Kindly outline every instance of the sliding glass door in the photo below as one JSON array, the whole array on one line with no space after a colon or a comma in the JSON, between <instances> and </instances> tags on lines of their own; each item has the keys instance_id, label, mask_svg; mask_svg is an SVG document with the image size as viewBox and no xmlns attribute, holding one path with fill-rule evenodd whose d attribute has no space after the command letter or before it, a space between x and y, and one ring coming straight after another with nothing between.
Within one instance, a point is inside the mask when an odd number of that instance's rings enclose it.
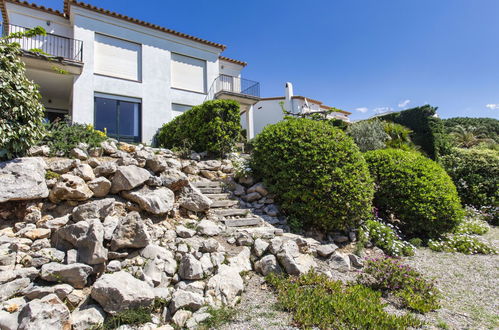
<instances>
[{"instance_id":1,"label":"sliding glass door","mask_svg":"<svg viewBox=\"0 0 499 330\"><path fill-rule=\"evenodd\" d=\"M141 106L140 102L133 102L129 100L125 100L116 98L111 98L96 96L95 99L95 128L102 131L106 131L108 136L116 139L120 141L131 142L141 142L141 134L140 130L141 126Z\"/></svg>"}]
</instances>

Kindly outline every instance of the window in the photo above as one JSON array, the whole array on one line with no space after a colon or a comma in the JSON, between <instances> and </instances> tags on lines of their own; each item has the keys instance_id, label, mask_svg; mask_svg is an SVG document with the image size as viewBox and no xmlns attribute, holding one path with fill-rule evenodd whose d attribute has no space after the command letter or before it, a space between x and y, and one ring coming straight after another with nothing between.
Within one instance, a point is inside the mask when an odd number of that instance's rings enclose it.
<instances>
[{"instance_id":1,"label":"window","mask_svg":"<svg viewBox=\"0 0 499 330\"><path fill-rule=\"evenodd\" d=\"M192 108L192 106L188 105L172 103L172 108L173 118L174 118L182 114L186 111Z\"/></svg>"},{"instance_id":2,"label":"window","mask_svg":"<svg viewBox=\"0 0 499 330\"><path fill-rule=\"evenodd\" d=\"M99 34L95 34L94 55L95 53L94 71L95 73L114 77L138 81L141 81L141 45L115 38Z\"/></svg>"},{"instance_id":3,"label":"window","mask_svg":"<svg viewBox=\"0 0 499 330\"><path fill-rule=\"evenodd\" d=\"M206 61L190 57L172 53L171 68L171 73L172 87L201 93L206 93Z\"/></svg>"},{"instance_id":4,"label":"window","mask_svg":"<svg viewBox=\"0 0 499 330\"><path fill-rule=\"evenodd\" d=\"M95 96L95 123L94 125L97 130L106 131L108 136L115 138L121 141L132 142L140 142L141 140L140 132L141 124L141 105L140 100L122 97L109 96L109 95L104 96L99 94Z\"/></svg>"}]
</instances>

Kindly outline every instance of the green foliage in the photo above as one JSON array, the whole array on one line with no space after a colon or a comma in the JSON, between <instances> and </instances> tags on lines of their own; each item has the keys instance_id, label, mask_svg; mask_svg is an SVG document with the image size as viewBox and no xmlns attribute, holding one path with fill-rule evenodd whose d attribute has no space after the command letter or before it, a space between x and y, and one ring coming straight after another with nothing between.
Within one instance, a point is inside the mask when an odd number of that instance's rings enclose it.
<instances>
[{"instance_id":1,"label":"green foliage","mask_svg":"<svg viewBox=\"0 0 499 330\"><path fill-rule=\"evenodd\" d=\"M33 36L39 34L44 34L44 29L37 28L5 37L0 40L0 160L23 156L31 146L35 145L44 136L44 128L43 124L44 114L44 108L40 101L41 97L36 84L27 78L25 72L25 65L20 58L21 54L20 44L10 42L10 38L17 38L25 36Z\"/></svg>"},{"instance_id":2,"label":"green foliage","mask_svg":"<svg viewBox=\"0 0 499 330\"><path fill-rule=\"evenodd\" d=\"M475 236L467 234L449 234L441 238L433 240L434 239L429 240L428 247L432 250L440 252L458 252L466 254L497 254L497 251L486 243L480 240Z\"/></svg>"},{"instance_id":3,"label":"green foliage","mask_svg":"<svg viewBox=\"0 0 499 330\"><path fill-rule=\"evenodd\" d=\"M352 137L359 148L363 152L385 148L386 144L390 137L385 131L383 124L380 120L376 119L371 120L367 120L356 122L350 125L347 130L347 134Z\"/></svg>"},{"instance_id":4,"label":"green foliage","mask_svg":"<svg viewBox=\"0 0 499 330\"><path fill-rule=\"evenodd\" d=\"M464 215L456 189L451 179L442 167L437 163L416 152L405 151L396 149L386 149L367 152L365 157L377 186L374 203L383 218L388 219L394 218L400 221L399 227L404 235L411 237L437 237L443 233L451 231L461 220Z\"/></svg>"},{"instance_id":5,"label":"green foliage","mask_svg":"<svg viewBox=\"0 0 499 330\"><path fill-rule=\"evenodd\" d=\"M131 309L121 312L109 317L105 322L99 329L106 330L111 329L115 329L123 325L138 325L153 321L152 320L151 313L151 308L141 307L135 309Z\"/></svg>"},{"instance_id":6,"label":"green foliage","mask_svg":"<svg viewBox=\"0 0 499 330\"><path fill-rule=\"evenodd\" d=\"M206 312L212 315L207 319L200 323L200 329L218 329L223 325L233 320L237 316L237 312L234 308L230 307L224 306L218 309L209 306Z\"/></svg>"},{"instance_id":7,"label":"green foliage","mask_svg":"<svg viewBox=\"0 0 499 330\"><path fill-rule=\"evenodd\" d=\"M362 285L345 285L340 281L332 280L324 275L310 272L302 276L285 278L272 274L267 277L267 281L274 287L278 295L279 307L292 313L294 322L301 328L338 329L404 329L421 326L421 322L411 314L399 316L390 314L384 310L385 304L380 301L381 293Z\"/></svg>"},{"instance_id":8,"label":"green foliage","mask_svg":"<svg viewBox=\"0 0 499 330\"><path fill-rule=\"evenodd\" d=\"M432 159L438 159L440 154L445 154L450 147L450 142L443 125L442 120L436 117L436 112L437 108L429 105L418 107L394 113L387 114L379 117L382 120L393 122L404 126L412 130L411 137L412 142L417 145Z\"/></svg>"},{"instance_id":9,"label":"green foliage","mask_svg":"<svg viewBox=\"0 0 499 330\"><path fill-rule=\"evenodd\" d=\"M198 106L192 108L168 123L164 124L156 136L157 143L162 147L171 148L181 148L188 144L194 150L198 152L207 151L218 155L222 155L231 151L237 142L241 132L239 103L231 100L216 100L212 101L208 101Z\"/></svg>"},{"instance_id":10,"label":"green foliage","mask_svg":"<svg viewBox=\"0 0 499 330\"><path fill-rule=\"evenodd\" d=\"M107 137L105 133L94 129L92 125L86 124L69 123L67 120L61 120L48 124L47 125L47 134L43 140L43 143L49 146L52 154L56 154L60 153L65 155L69 155L69 151L74 148L80 143L86 143L91 147L95 147L99 146L101 142L105 141Z\"/></svg>"},{"instance_id":11,"label":"green foliage","mask_svg":"<svg viewBox=\"0 0 499 330\"><path fill-rule=\"evenodd\" d=\"M59 179L61 175L50 170L47 170L45 175L45 179L47 180L54 179Z\"/></svg>"},{"instance_id":12,"label":"green foliage","mask_svg":"<svg viewBox=\"0 0 499 330\"><path fill-rule=\"evenodd\" d=\"M477 207L486 206L497 206L499 202L499 151L480 149L459 149L455 148L450 154L445 156L440 159L441 163L453 180L463 203Z\"/></svg>"},{"instance_id":13,"label":"green foliage","mask_svg":"<svg viewBox=\"0 0 499 330\"><path fill-rule=\"evenodd\" d=\"M267 127L255 138L251 164L255 177L262 178L271 192L276 194L276 199L281 209L291 221L296 220L302 223L305 229L309 227L321 228L325 230L355 228L366 219L370 217L373 186L366 164L354 141L342 131L329 125L325 122L299 118L292 118Z\"/></svg>"},{"instance_id":14,"label":"green foliage","mask_svg":"<svg viewBox=\"0 0 499 330\"><path fill-rule=\"evenodd\" d=\"M495 141L486 137L487 134L482 127L474 127L472 126L468 127L464 127L460 125L457 125L452 128L450 135L457 147L466 148L470 148L475 147L483 143L495 143Z\"/></svg>"},{"instance_id":15,"label":"green foliage","mask_svg":"<svg viewBox=\"0 0 499 330\"><path fill-rule=\"evenodd\" d=\"M491 118L479 118L459 117L442 120L446 131L446 132L450 134L456 126L460 126L466 129L474 129L478 128L482 131L485 138L489 138L495 140L496 143L499 143L499 120Z\"/></svg>"},{"instance_id":16,"label":"green foliage","mask_svg":"<svg viewBox=\"0 0 499 330\"><path fill-rule=\"evenodd\" d=\"M413 133L410 129L402 125L391 122L384 122L383 125L384 130L388 135L391 138L386 142L386 146L389 148L401 149L406 150L415 150L416 148L412 142L410 136Z\"/></svg>"},{"instance_id":17,"label":"green foliage","mask_svg":"<svg viewBox=\"0 0 499 330\"><path fill-rule=\"evenodd\" d=\"M371 219L373 220L367 220L361 230L361 234L366 236L362 240L370 241L375 246L382 249L387 254L391 256L413 256L415 248L410 243L403 241L397 233L395 228L389 224L384 224L377 220Z\"/></svg>"},{"instance_id":18,"label":"green foliage","mask_svg":"<svg viewBox=\"0 0 499 330\"><path fill-rule=\"evenodd\" d=\"M454 232L458 234L469 234L482 235L486 233L490 230L490 227L481 211L472 207L466 207L465 211L466 214L463 220L456 228Z\"/></svg>"},{"instance_id":19,"label":"green foliage","mask_svg":"<svg viewBox=\"0 0 499 330\"><path fill-rule=\"evenodd\" d=\"M384 295L391 294L397 297L401 298L403 306L422 313L425 313L439 308L439 302L440 294L434 283L425 279L422 274L406 265L402 264L400 260L387 257L386 258L374 259L368 260L362 272L358 278L358 282L375 290L381 291Z\"/></svg>"}]
</instances>

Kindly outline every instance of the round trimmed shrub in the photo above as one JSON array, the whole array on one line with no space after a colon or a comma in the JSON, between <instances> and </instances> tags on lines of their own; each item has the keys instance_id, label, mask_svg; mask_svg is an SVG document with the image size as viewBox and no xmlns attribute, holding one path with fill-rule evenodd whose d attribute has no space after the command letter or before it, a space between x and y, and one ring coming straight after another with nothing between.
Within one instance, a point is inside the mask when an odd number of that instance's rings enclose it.
<instances>
[{"instance_id":1,"label":"round trimmed shrub","mask_svg":"<svg viewBox=\"0 0 499 330\"><path fill-rule=\"evenodd\" d=\"M456 189L450 177L439 164L417 152L394 149L386 149L367 152L364 155L377 187L375 193L374 204L379 210L381 216L387 219L394 217L400 221L398 225L402 232L409 237L418 237L422 238L437 237L444 233L451 231L462 219L464 215Z\"/></svg>"},{"instance_id":2,"label":"round trimmed shrub","mask_svg":"<svg viewBox=\"0 0 499 330\"><path fill-rule=\"evenodd\" d=\"M288 216L289 220L300 223L303 228L314 228L326 230L340 230L354 228L372 215L373 183L368 170L367 165L355 143L341 130L323 122L300 118L293 118L268 126L254 139L251 166L256 177L262 178L271 192L276 194L276 200L280 205L281 210Z\"/></svg>"},{"instance_id":3,"label":"round trimmed shrub","mask_svg":"<svg viewBox=\"0 0 499 330\"><path fill-rule=\"evenodd\" d=\"M494 150L480 149L454 149L451 154L441 157L440 161L455 183L463 204L477 207L488 206L497 206L499 203L499 152Z\"/></svg>"}]
</instances>

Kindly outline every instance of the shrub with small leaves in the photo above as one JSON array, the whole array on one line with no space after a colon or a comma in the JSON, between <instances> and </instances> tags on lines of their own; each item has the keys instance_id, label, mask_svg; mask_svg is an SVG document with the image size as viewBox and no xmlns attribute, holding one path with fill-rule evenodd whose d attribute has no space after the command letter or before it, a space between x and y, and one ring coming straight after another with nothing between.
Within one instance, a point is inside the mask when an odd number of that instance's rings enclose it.
<instances>
[{"instance_id":1,"label":"shrub with small leaves","mask_svg":"<svg viewBox=\"0 0 499 330\"><path fill-rule=\"evenodd\" d=\"M490 225L482 218L484 218L482 214L479 210L469 206L465 208L466 215L463 220L456 228L454 232L457 234L469 234L482 235L486 233L490 230Z\"/></svg>"},{"instance_id":2,"label":"shrub with small leaves","mask_svg":"<svg viewBox=\"0 0 499 330\"><path fill-rule=\"evenodd\" d=\"M383 309L388 305L381 302L381 293L363 285L357 284L344 285L341 281L332 280L325 275L310 272L299 277L283 277L272 274L267 277L267 281L276 289L278 300L278 307L291 313L294 321L300 328L309 329L313 328L326 329L404 329L421 326L422 322L412 314L398 315L390 314Z\"/></svg>"},{"instance_id":3,"label":"shrub with small leaves","mask_svg":"<svg viewBox=\"0 0 499 330\"><path fill-rule=\"evenodd\" d=\"M498 251L484 242L479 240L476 236L467 234L456 234L454 235L450 234L438 239L433 239L429 240L428 245L429 249L439 252L457 252L465 254L497 254Z\"/></svg>"},{"instance_id":4,"label":"shrub with small leaves","mask_svg":"<svg viewBox=\"0 0 499 330\"><path fill-rule=\"evenodd\" d=\"M363 152L373 150L382 149L386 147L386 142L391 138L385 131L383 124L380 120L376 119L370 120L365 120L353 123L347 129L347 134L352 137L359 148Z\"/></svg>"},{"instance_id":5,"label":"shrub with small leaves","mask_svg":"<svg viewBox=\"0 0 499 330\"><path fill-rule=\"evenodd\" d=\"M386 224L382 223L381 219L373 219L365 222L360 231L359 236L364 235L360 240L370 241L374 245L383 250L387 254L391 256L410 256L414 255L415 247L411 244L401 239L396 227L390 224Z\"/></svg>"},{"instance_id":6,"label":"shrub with small leaves","mask_svg":"<svg viewBox=\"0 0 499 330\"><path fill-rule=\"evenodd\" d=\"M387 257L385 258L367 260L366 264L362 272L358 278L358 282L375 290L379 290L385 295L391 294L401 299L404 306L419 312L424 313L439 308L439 301L440 294L434 282L425 279L423 275L410 267L403 264L400 260Z\"/></svg>"},{"instance_id":7,"label":"shrub with small leaves","mask_svg":"<svg viewBox=\"0 0 499 330\"><path fill-rule=\"evenodd\" d=\"M107 137L105 133L94 129L93 125L86 124L70 123L69 120L61 120L47 125L47 134L42 143L46 144L50 147L52 155L59 154L68 156L71 149L75 148L80 143L86 143L91 147L95 147L99 146L101 142L105 141Z\"/></svg>"}]
</instances>

